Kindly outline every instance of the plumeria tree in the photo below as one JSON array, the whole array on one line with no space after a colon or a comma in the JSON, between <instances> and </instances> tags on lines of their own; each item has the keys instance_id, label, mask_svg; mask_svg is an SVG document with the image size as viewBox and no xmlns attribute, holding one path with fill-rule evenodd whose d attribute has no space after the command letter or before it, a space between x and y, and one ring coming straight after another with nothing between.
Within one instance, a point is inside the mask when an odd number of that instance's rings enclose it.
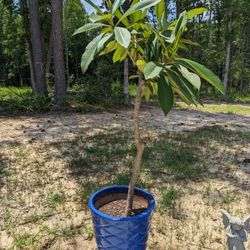
<instances>
[{"instance_id":1,"label":"plumeria tree","mask_svg":"<svg viewBox=\"0 0 250 250\"><path fill-rule=\"evenodd\" d=\"M133 121L135 140L137 151L134 162L129 188L127 202L126 215L130 216L132 211L134 191L137 182L139 178L142 158L145 145L142 141L139 116L142 98L143 95L157 94L159 103L165 115L170 111L174 103L175 96L179 96L187 105L192 104L197 105L202 104L198 94L201 84L201 78L212 85L221 92L223 92L223 87L219 78L207 68L196 62L186 58L182 58L180 52L182 49L187 50L187 45L196 45L191 41L183 38L183 34L187 31L187 21L195 16L203 13L207 9L199 8L182 12L177 20L170 23L167 22L165 0L133 0L128 10L123 12L122 6L126 0L115 0L112 4L111 0L106 0L107 10L104 12L90 0L85 0L96 10L96 14L89 15L89 22L75 31L74 35L94 29L99 29L99 34L88 44L82 57L81 67L84 74L95 56L101 56L109 53L113 53L113 63L122 62L128 56L131 60L137 72L138 83L137 93L135 99L134 106ZM157 23L150 22L150 15L154 15L157 19ZM154 11L148 12L149 9Z\"/></svg>"}]
</instances>

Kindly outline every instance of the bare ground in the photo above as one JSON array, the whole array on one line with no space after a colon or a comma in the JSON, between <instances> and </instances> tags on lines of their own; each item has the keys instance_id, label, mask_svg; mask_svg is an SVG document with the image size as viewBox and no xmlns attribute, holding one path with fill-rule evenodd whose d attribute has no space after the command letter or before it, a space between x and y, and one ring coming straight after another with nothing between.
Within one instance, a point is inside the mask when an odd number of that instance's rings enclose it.
<instances>
[{"instance_id":1,"label":"bare ground","mask_svg":"<svg viewBox=\"0 0 250 250\"><path fill-rule=\"evenodd\" d=\"M90 214L86 205L89 194L98 188L113 183L121 184L128 173L133 157L132 110L127 109L118 111L95 114L57 114L12 118L0 117L0 227L0 249L96 249L93 234ZM157 164L161 165L164 159L158 157L157 152L145 152L149 155L142 173L142 185L153 193L157 202L157 208L153 218L148 247L153 250L176 249L209 249L218 250L226 249L226 241L221 218L220 207L240 216L250 214L250 167L249 163L250 153L250 116L216 113L210 113L188 110L174 110L165 118L158 107L150 106L142 109L142 121L145 139L151 151L156 151L166 142L174 144L173 155L180 166L189 162L198 168L181 176L173 165L173 171L157 168ZM179 159L178 153L182 157L184 151L186 159ZM177 194L172 197L165 194ZM191 158L194 153L196 158Z\"/></svg>"}]
</instances>

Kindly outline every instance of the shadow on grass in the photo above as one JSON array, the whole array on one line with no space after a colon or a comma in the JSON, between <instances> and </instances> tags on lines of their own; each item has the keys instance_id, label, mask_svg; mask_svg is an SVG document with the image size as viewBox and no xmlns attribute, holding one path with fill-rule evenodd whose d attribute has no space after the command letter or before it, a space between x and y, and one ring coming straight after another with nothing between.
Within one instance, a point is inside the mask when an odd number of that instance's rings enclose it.
<instances>
[{"instance_id":1,"label":"shadow on grass","mask_svg":"<svg viewBox=\"0 0 250 250\"><path fill-rule=\"evenodd\" d=\"M4 184L3 178L5 169L6 168L5 161L4 161L2 153L0 153L0 188L2 188Z\"/></svg>"},{"instance_id":2,"label":"shadow on grass","mask_svg":"<svg viewBox=\"0 0 250 250\"><path fill-rule=\"evenodd\" d=\"M236 145L246 145L250 138L250 133L246 133L227 130L217 126L205 127L191 131L179 133L164 133L152 138L148 137L144 138L147 144L143 157L142 172L147 175L149 179L142 178L141 185L147 187L148 180L153 184L157 179L157 184L166 183L170 177L172 181L200 181L200 178L216 178L221 179L225 178L224 170L220 169L221 163L224 166L232 163L237 164L237 160L241 152L237 152L233 157L228 150ZM81 183L86 197L92 192L103 186L118 184L129 184L130 169L131 170L136 149L133 138L133 134L127 131L121 131L114 129L113 129L87 137L80 136L72 140L49 144L52 146L60 149L62 157L66 159L66 164L70 171L71 175ZM235 186L242 187L243 185L240 180L236 180L234 176L230 172L226 175L232 181ZM219 169L219 173L215 175L211 174L206 170L215 164Z\"/></svg>"},{"instance_id":3,"label":"shadow on grass","mask_svg":"<svg viewBox=\"0 0 250 250\"><path fill-rule=\"evenodd\" d=\"M4 185L4 177L5 177L11 174L9 167L11 163L11 159L3 153L4 146L5 147L7 147L11 149L12 150L16 147L20 145L20 143L16 141L12 141L4 140L0 142L0 187L1 189Z\"/></svg>"},{"instance_id":4,"label":"shadow on grass","mask_svg":"<svg viewBox=\"0 0 250 250\"><path fill-rule=\"evenodd\" d=\"M250 139L250 133L238 132L224 129L219 126L205 127L191 131L179 133L166 133L160 134L151 138L147 137L144 138L147 144L143 157L142 174L141 182L137 185L150 189L154 185L160 186L171 181L186 183L186 181L198 182L203 178L212 178L225 180L225 170L220 166L224 166L233 164L237 165L241 152L232 155L230 151L235 145L246 146ZM66 164L70 171L70 173L82 186L81 194L86 201L90 194L103 186L119 184L129 184L130 171L132 167L133 161L136 151L132 133L115 129L111 129L101 133L86 137L80 136L75 139L51 144L50 145L60 150L61 156L66 160ZM229 171L226 175L228 179L237 187L244 188L245 183L238 179ZM217 166L219 170L215 175L207 171L211 166ZM245 175L250 175L246 171Z\"/></svg>"}]
</instances>

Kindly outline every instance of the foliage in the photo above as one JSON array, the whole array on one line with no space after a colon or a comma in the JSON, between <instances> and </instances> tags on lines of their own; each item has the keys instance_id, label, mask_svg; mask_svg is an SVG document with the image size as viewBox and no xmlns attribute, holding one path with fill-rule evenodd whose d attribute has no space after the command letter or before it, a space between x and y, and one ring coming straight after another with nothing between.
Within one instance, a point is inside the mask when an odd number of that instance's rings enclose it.
<instances>
[{"instance_id":1,"label":"foliage","mask_svg":"<svg viewBox=\"0 0 250 250\"><path fill-rule=\"evenodd\" d=\"M40 113L47 112L51 110L51 104L49 98L42 96L40 96L33 94L31 88L25 87L21 88L13 87L9 87L7 88L0 88L0 112L2 112L15 115L20 113L35 112Z\"/></svg>"},{"instance_id":2,"label":"foliage","mask_svg":"<svg viewBox=\"0 0 250 250\"><path fill-rule=\"evenodd\" d=\"M6 4L2 1L0 1L0 14L1 12L0 21L0 33L1 37L0 44L0 56L1 62L0 71L1 75L0 79L4 80L3 81L5 85L11 82L20 82L21 87L23 84L23 80L24 76L22 73L22 68L26 68L28 64L25 47L24 31L22 25L22 18L14 8L6 3ZM0 86L2 85L0 80Z\"/></svg>"},{"instance_id":3,"label":"foliage","mask_svg":"<svg viewBox=\"0 0 250 250\"><path fill-rule=\"evenodd\" d=\"M106 54L113 52L113 62L122 61L129 55L137 71L143 73L146 83L143 91L150 91L153 95L155 92L154 86L158 86L158 99L161 107L165 114L169 112L173 105L174 101L174 93L178 95L186 104L202 104L197 92L201 87L201 77L223 93L223 88L218 77L202 65L196 62L180 57L179 50L185 46L186 40L181 38L183 34L187 29L188 19L192 18L196 15L201 13L206 9L195 9L188 12L182 12L177 20L168 25L163 17L166 9L161 7L164 1L158 0L156 1L147 0L140 2L134 1L128 10L124 12L121 7L123 1L116 1L108 7L108 14L104 12L92 3L99 14L91 17L89 22L75 31L74 36L92 29L101 28L100 33L88 44L82 57L81 67L84 74L95 56ZM153 27L151 23L146 21L146 10L154 5L158 21L157 26Z\"/></svg>"}]
</instances>

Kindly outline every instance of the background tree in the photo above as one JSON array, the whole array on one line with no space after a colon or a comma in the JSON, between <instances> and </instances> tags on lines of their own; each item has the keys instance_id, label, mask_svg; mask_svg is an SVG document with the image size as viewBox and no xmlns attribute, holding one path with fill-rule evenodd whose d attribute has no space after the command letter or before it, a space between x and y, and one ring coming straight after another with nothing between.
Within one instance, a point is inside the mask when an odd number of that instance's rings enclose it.
<instances>
[{"instance_id":1,"label":"background tree","mask_svg":"<svg viewBox=\"0 0 250 250\"><path fill-rule=\"evenodd\" d=\"M65 70L64 64L63 47L63 35L62 14L63 4L62 0L53 0L51 5L52 11L52 26L53 48L54 69L55 77L55 95L57 99L66 95L66 91Z\"/></svg>"},{"instance_id":2,"label":"background tree","mask_svg":"<svg viewBox=\"0 0 250 250\"><path fill-rule=\"evenodd\" d=\"M43 45L42 43L41 28L39 16L39 1L37 0L29 0L29 14L30 28L32 47L32 51L34 66L35 83L34 88L35 93L39 94L40 95L47 95L47 87L45 79L45 61Z\"/></svg>"}]
</instances>

